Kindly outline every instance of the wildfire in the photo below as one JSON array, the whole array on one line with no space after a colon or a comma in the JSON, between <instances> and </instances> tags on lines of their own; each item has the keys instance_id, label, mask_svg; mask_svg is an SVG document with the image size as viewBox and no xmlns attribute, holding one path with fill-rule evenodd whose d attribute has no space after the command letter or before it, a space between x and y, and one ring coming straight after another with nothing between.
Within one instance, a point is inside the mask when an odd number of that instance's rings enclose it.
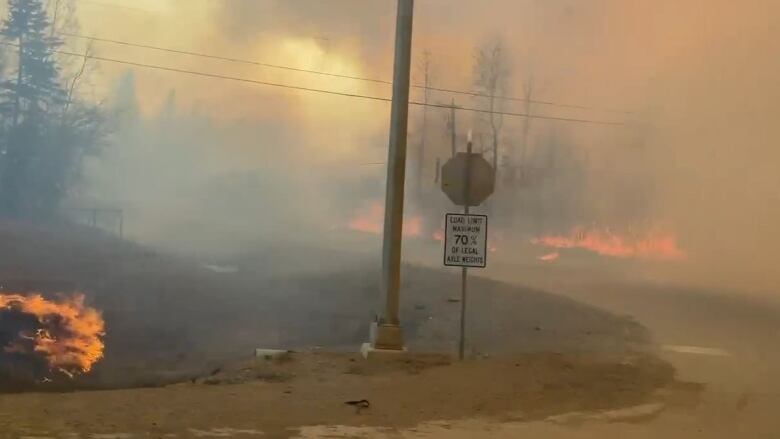
<instances>
[{"instance_id":1,"label":"wildfire","mask_svg":"<svg viewBox=\"0 0 780 439\"><path fill-rule=\"evenodd\" d=\"M78 294L71 298L60 301L51 301L38 294L23 295L11 293L0 295L0 321L11 313L29 318L32 324L20 330L15 338L2 347L3 351L8 354L36 355L43 358L51 370L57 370L71 376L77 374L89 372L95 363L103 358L104 345L103 340L105 324L99 311L84 304L84 295Z\"/></svg>"},{"instance_id":2,"label":"wildfire","mask_svg":"<svg viewBox=\"0 0 780 439\"><path fill-rule=\"evenodd\" d=\"M356 216L349 221L347 226L351 230L374 234L380 234L383 232L384 216L384 207L380 201L373 201L367 209L361 209ZM419 237L422 232L422 219L416 215L411 217L405 217L403 221L403 235L406 237Z\"/></svg>"},{"instance_id":3,"label":"wildfire","mask_svg":"<svg viewBox=\"0 0 780 439\"><path fill-rule=\"evenodd\" d=\"M577 227L569 235L549 235L533 239L533 244L556 249L582 248L596 253L600 255L621 258L634 258L668 260L678 260L686 257L685 253L678 247L676 238L673 234L658 232L651 232L641 236L620 235L607 229L586 229L582 227Z\"/></svg>"}]
</instances>

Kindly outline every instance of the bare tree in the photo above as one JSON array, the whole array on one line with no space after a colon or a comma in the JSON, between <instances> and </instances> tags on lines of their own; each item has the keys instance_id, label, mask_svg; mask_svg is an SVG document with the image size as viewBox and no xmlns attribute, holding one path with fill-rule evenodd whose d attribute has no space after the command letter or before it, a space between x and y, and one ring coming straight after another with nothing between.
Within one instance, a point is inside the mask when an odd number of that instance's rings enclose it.
<instances>
[{"instance_id":1,"label":"bare tree","mask_svg":"<svg viewBox=\"0 0 780 439\"><path fill-rule=\"evenodd\" d=\"M527 115L523 123L523 128L521 140L519 165L520 173L520 181L523 182L525 178L526 159L529 147L529 136L532 120L531 116L532 112L532 104L535 88L535 79L533 73L528 75L523 87L525 103L524 108L524 113ZM512 165L518 165L512 159Z\"/></svg>"},{"instance_id":2,"label":"bare tree","mask_svg":"<svg viewBox=\"0 0 780 439\"><path fill-rule=\"evenodd\" d=\"M422 197L422 188L423 174L425 162L425 155L428 118L428 105L430 98L430 88L432 84L432 64L433 58L430 51L426 50L423 53L418 65L418 73L422 81L424 95L423 100L424 105L422 108L422 121L420 131L420 143L417 151L416 170L415 176L418 199Z\"/></svg>"},{"instance_id":3,"label":"bare tree","mask_svg":"<svg viewBox=\"0 0 780 439\"><path fill-rule=\"evenodd\" d=\"M53 10L52 17L52 22L50 28L50 37L55 37L57 30L59 14L60 12L61 0L54 0ZM49 5L47 2L47 10Z\"/></svg>"},{"instance_id":4,"label":"bare tree","mask_svg":"<svg viewBox=\"0 0 780 439\"><path fill-rule=\"evenodd\" d=\"M474 84L476 92L487 95L488 104L486 108L489 112L488 117L491 139L492 162L494 169L498 170L501 138L504 120L501 113L502 107L502 96L507 93L508 81L510 74L509 61L503 41L499 38L490 43L476 49L474 64Z\"/></svg>"},{"instance_id":5,"label":"bare tree","mask_svg":"<svg viewBox=\"0 0 780 439\"><path fill-rule=\"evenodd\" d=\"M70 81L67 87L67 94L64 108L63 109L63 119L65 118L69 109L73 102L74 93L85 74L88 63L92 55L93 40L90 40L85 50L82 62L78 70Z\"/></svg>"}]
</instances>

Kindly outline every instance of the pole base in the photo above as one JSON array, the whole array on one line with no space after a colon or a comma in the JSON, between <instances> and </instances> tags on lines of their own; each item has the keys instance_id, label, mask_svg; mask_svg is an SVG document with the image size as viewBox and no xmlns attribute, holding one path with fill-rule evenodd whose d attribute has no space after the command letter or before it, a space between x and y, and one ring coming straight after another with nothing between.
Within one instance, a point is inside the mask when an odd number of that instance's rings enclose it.
<instances>
[{"instance_id":1,"label":"pole base","mask_svg":"<svg viewBox=\"0 0 780 439\"><path fill-rule=\"evenodd\" d=\"M365 360L391 360L398 357L406 354L407 352L406 348L399 350L377 349L372 346L372 344L367 342L361 346L361 354Z\"/></svg>"},{"instance_id":2,"label":"pole base","mask_svg":"<svg viewBox=\"0 0 780 439\"><path fill-rule=\"evenodd\" d=\"M394 351L402 352L406 350L404 343L402 331L401 327L396 324L390 324L374 322L371 326L370 331L370 342L368 343L373 350Z\"/></svg>"}]
</instances>

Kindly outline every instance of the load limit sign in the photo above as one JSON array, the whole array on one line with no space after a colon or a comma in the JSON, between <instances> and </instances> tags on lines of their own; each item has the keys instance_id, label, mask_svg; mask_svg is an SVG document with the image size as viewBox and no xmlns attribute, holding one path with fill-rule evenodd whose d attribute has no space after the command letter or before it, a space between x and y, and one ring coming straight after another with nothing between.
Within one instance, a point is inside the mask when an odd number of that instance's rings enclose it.
<instances>
[{"instance_id":1,"label":"load limit sign","mask_svg":"<svg viewBox=\"0 0 780 439\"><path fill-rule=\"evenodd\" d=\"M454 214L446 214L445 219L445 242L444 265L465 267L486 268L487 244L487 234L488 218L484 215Z\"/></svg>"}]
</instances>

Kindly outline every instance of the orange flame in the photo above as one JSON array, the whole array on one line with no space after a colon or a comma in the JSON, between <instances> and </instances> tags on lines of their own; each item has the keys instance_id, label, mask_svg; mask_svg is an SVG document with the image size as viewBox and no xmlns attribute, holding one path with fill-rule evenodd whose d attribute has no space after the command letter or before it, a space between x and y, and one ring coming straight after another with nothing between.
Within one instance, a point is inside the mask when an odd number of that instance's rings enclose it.
<instances>
[{"instance_id":1,"label":"orange flame","mask_svg":"<svg viewBox=\"0 0 780 439\"><path fill-rule=\"evenodd\" d=\"M384 216L384 207L380 201L373 201L367 209L361 209L357 215L349 221L347 226L351 230L374 234L380 234L383 232ZM422 219L418 216L405 217L403 221L403 235L406 237L417 237L421 235L422 231Z\"/></svg>"},{"instance_id":2,"label":"orange flame","mask_svg":"<svg viewBox=\"0 0 780 439\"><path fill-rule=\"evenodd\" d=\"M77 294L73 298L58 302L47 300L39 294L22 295L13 294L0 294L0 309L14 309L33 316L37 319L42 328L31 334L21 332L18 338L31 341L35 353L44 357L51 368L59 370L69 375L89 372L94 364L103 358L104 345L103 340L105 324L100 312L93 308L85 306L83 294ZM23 344L17 343L5 347L6 352L27 353ZM52 330L54 326L63 329L53 334Z\"/></svg>"},{"instance_id":3,"label":"orange flame","mask_svg":"<svg viewBox=\"0 0 780 439\"><path fill-rule=\"evenodd\" d=\"M568 236L558 235L552 235L544 236L531 240L532 244L558 249L581 248L594 252L600 255L621 258L635 258L669 260L677 260L685 258L686 254L678 247L675 236L667 233L653 232L649 233L644 236L636 237L623 236L606 229L600 230L577 227Z\"/></svg>"}]
</instances>

